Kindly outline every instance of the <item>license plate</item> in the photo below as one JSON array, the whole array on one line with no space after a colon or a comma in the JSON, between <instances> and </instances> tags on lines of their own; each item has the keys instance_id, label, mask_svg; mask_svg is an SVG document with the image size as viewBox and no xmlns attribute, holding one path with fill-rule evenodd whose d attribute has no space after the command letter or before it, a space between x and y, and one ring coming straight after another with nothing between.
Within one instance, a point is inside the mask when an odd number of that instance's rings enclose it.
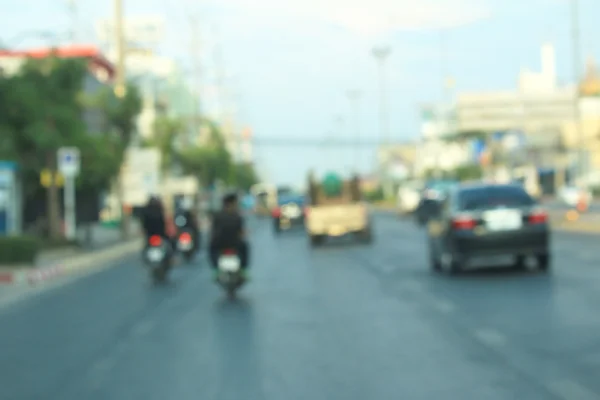
<instances>
[{"instance_id":1,"label":"license plate","mask_svg":"<svg viewBox=\"0 0 600 400\"><path fill-rule=\"evenodd\" d=\"M157 262L162 261L162 260L164 256L164 252L162 249L158 248L151 248L147 250L147 255L148 259L152 262Z\"/></svg>"},{"instance_id":2,"label":"license plate","mask_svg":"<svg viewBox=\"0 0 600 400\"><path fill-rule=\"evenodd\" d=\"M240 268L241 266L239 258L236 256L221 256L219 259L219 269L220 269L227 272L237 272Z\"/></svg>"},{"instance_id":3,"label":"license plate","mask_svg":"<svg viewBox=\"0 0 600 400\"><path fill-rule=\"evenodd\" d=\"M483 213L486 228L490 231L497 231L516 230L522 228L523 222L522 212L515 210L494 210Z\"/></svg>"},{"instance_id":4,"label":"license plate","mask_svg":"<svg viewBox=\"0 0 600 400\"><path fill-rule=\"evenodd\" d=\"M485 266L494 265L508 265L514 263L516 257L512 256L501 255L499 256L485 256L475 257L470 260L468 264L477 265L487 265Z\"/></svg>"},{"instance_id":5,"label":"license plate","mask_svg":"<svg viewBox=\"0 0 600 400\"><path fill-rule=\"evenodd\" d=\"M284 207L283 213L285 216L291 219L299 217L301 214L301 213L300 209L296 206L289 206L285 208Z\"/></svg>"}]
</instances>

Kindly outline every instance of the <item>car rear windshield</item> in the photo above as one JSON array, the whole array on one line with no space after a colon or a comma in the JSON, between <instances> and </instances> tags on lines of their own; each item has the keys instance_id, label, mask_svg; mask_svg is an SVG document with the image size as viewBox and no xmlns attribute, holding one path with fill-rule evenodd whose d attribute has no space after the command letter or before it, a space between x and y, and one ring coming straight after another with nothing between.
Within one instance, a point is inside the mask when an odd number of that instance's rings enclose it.
<instances>
[{"instance_id":1,"label":"car rear windshield","mask_svg":"<svg viewBox=\"0 0 600 400\"><path fill-rule=\"evenodd\" d=\"M523 188L516 186L490 186L486 187L474 188L461 190L459 194L459 206L462 211L470 211L500 207L524 207L534 205L535 201Z\"/></svg>"}]
</instances>

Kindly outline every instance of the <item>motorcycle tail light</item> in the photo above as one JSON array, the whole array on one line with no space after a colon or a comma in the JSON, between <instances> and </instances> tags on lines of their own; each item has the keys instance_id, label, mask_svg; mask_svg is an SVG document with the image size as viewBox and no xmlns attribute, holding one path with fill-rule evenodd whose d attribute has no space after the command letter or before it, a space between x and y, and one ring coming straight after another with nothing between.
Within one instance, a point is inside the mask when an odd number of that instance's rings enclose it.
<instances>
[{"instance_id":1,"label":"motorcycle tail light","mask_svg":"<svg viewBox=\"0 0 600 400\"><path fill-rule=\"evenodd\" d=\"M155 247L156 247L160 246L162 242L162 238L161 237L157 235L154 235L149 238L149 242L150 246Z\"/></svg>"},{"instance_id":2,"label":"motorcycle tail light","mask_svg":"<svg viewBox=\"0 0 600 400\"><path fill-rule=\"evenodd\" d=\"M186 232L183 232L179 237L179 241L183 243L190 243L192 240L192 238L190 234Z\"/></svg>"},{"instance_id":3,"label":"motorcycle tail light","mask_svg":"<svg viewBox=\"0 0 600 400\"><path fill-rule=\"evenodd\" d=\"M222 254L225 255L235 255L236 253L237 252L233 249L227 249L223 250Z\"/></svg>"}]
</instances>

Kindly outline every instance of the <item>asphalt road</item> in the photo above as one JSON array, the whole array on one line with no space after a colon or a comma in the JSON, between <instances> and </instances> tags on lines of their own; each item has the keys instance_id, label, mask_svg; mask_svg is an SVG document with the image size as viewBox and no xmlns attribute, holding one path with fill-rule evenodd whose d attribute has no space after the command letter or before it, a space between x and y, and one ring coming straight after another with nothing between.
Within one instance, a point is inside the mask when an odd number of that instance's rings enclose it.
<instances>
[{"instance_id":1,"label":"asphalt road","mask_svg":"<svg viewBox=\"0 0 600 400\"><path fill-rule=\"evenodd\" d=\"M0 311L0 398L4 400L151 400L282 400L449 399L500 400L600 399L600 254L596 249L597 237L571 234L555 234L555 271L550 275L502 270L469 273L456 277L434 275L428 271L423 233L410 223L388 216L376 218L376 242L372 245L334 245L311 251L302 232L273 237L270 224L253 223L254 279L240 294L239 301L229 302L212 282L202 261L176 269L168 287L152 287L136 257L122 262L119 266L53 290Z\"/></svg>"}]
</instances>

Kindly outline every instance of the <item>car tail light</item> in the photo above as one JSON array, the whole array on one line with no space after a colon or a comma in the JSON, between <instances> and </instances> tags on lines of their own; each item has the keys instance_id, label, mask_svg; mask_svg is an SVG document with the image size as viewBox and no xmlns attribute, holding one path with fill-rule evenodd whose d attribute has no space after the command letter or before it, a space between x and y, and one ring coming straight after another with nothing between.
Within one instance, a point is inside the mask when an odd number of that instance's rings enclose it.
<instances>
[{"instance_id":1,"label":"car tail light","mask_svg":"<svg viewBox=\"0 0 600 400\"><path fill-rule=\"evenodd\" d=\"M272 211L272 216L275 218L279 218L281 215L281 209L278 207L276 208Z\"/></svg>"},{"instance_id":2,"label":"car tail light","mask_svg":"<svg viewBox=\"0 0 600 400\"><path fill-rule=\"evenodd\" d=\"M150 246L155 247L156 247L160 246L162 242L162 238L161 237L157 235L154 235L149 238L149 242Z\"/></svg>"},{"instance_id":3,"label":"car tail light","mask_svg":"<svg viewBox=\"0 0 600 400\"><path fill-rule=\"evenodd\" d=\"M465 216L461 216L454 218L452 221L452 228L456 230L470 230L475 228L477 223L476 224L476 220L471 217Z\"/></svg>"},{"instance_id":4,"label":"car tail light","mask_svg":"<svg viewBox=\"0 0 600 400\"><path fill-rule=\"evenodd\" d=\"M543 210L535 210L530 214L528 218L528 222L532 224L543 224L547 222L548 220L548 214Z\"/></svg>"},{"instance_id":5,"label":"car tail light","mask_svg":"<svg viewBox=\"0 0 600 400\"><path fill-rule=\"evenodd\" d=\"M180 233L179 240L180 242L185 243L190 243L192 240L192 238L190 234L191 233L185 232L181 234Z\"/></svg>"},{"instance_id":6,"label":"car tail light","mask_svg":"<svg viewBox=\"0 0 600 400\"><path fill-rule=\"evenodd\" d=\"M233 249L226 249L222 251L222 254L225 255L235 255L236 253L237 252Z\"/></svg>"}]
</instances>

